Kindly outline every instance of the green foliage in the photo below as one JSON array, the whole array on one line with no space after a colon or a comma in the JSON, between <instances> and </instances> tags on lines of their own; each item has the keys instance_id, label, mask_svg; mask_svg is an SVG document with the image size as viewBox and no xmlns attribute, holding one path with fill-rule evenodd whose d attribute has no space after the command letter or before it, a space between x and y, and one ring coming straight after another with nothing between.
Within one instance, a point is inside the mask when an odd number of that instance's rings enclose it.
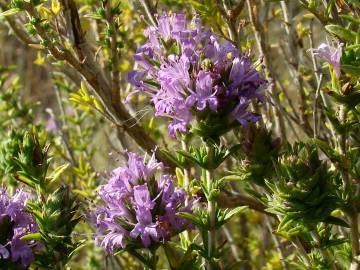
<instances>
[{"instance_id":1,"label":"green foliage","mask_svg":"<svg viewBox=\"0 0 360 270\"><path fill-rule=\"evenodd\" d=\"M266 181L266 183L272 193L268 195L268 202L269 206L267 211L278 215L281 219L277 231L289 237L305 231L310 231L316 228L317 225L322 222L344 226L348 225L342 220L332 216L332 212L337 209L341 208L342 201L336 194L337 187L334 182L334 172L329 171L326 162L319 160L318 152L315 146L310 144L300 143L296 144L280 157L278 166L276 166L276 178Z\"/></svg>"},{"instance_id":2,"label":"green foliage","mask_svg":"<svg viewBox=\"0 0 360 270\"><path fill-rule=\"evenodd\" d=\"M232 178L239 180L244 180L261 186L265 186L265 179L271 179L275 176L274 163L278 157L281 144L279 139L273 139L272 133L264 129L253 127L248 128L240 139L242 142L242 149L240 157L243 161L235 171L230 171L231 175L226 178L228 179Z\"/></svg>"},{"instance_id":3,"label":"green foliage","mask_svg":"<svg viewBox=\"0 0 360 270\"><path fill-rule=\"evenodd\" d=\"M29 203L28 207L29 211L33 214L39 227L39 233L32 235L26 237L29 238L39 240L45 245L45 250L41 250L36 253L36 261L34 264L47 269L62 269L81 246L81 242L75 242L72 238L72 233L79 222L81 218L77 210L79 206L74 196L70 192L68 188L62 186L46 197L45 201L37 201Z\"/></svg>"},{"instance_id":4,"label":"green foliage","mask_svg":"<svg viewBox=\"0 0 360 270\"><path fill-rule=\"evenodd\" d=\"M220 166L222 162L223 162L231 155L238 151L241 145L235 145L228 149L224 146L206 146L204 145L199 147L190 147L189 150L190 151L178 150L177 153L185 158L190 161L204 169L209 170L213 170Z\"/></svg>"},{"instance_id":5,"label":"green foliage","mask_svg":"<svg viewBox=\"0 0 360 270\"><path fill-rule=\"evenodd\" d=\"M10 147L12 151L2 163L6 166L7 173L11 174L17 180L30 187L36 195L36 198L27 205L29 211L34 217L39 228L39 232L24 236L25 240L38 240L42 242L45 248L40 250L36 253L36 260L34 264L47 269L62 269L74 254L80 245L80 242L74 242L71 235L81 218L78 211L79 206L75 198L71 193L68 187L61 186L54 191L53 185L66 168L66 166L59 166L50 175L48 172L51 158L48 157L49 145L41 145L35 131L15 133L14 130L1 151L6 152Z\"/></svg>"},{"instance_id":6,"label":"green foliage","mask_svg":"<svg viewBox=\"0 0 360 270\"><path fill-rule=\"evenodd\" d=\"M326 28L326 30L342 39L343 40L347 42L354 42L356 38L356 32L350 30L345 28L338 25L328 25L324 28Z\"/></svg>"}]
</instances>

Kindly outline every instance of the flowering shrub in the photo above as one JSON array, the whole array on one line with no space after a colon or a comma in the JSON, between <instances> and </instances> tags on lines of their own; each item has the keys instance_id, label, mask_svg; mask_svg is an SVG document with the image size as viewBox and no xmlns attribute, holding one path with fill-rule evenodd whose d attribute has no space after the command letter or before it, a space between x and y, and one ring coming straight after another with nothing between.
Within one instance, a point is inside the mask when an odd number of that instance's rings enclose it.
<instances>
[{"instance_id":1,"label":"flowering shrub","mask_svg":"<svg viewBox=\"0 0 360 270\"><path fill-rule=\"evenodd\" d=\"M359 24L360 5L354 0L321 1L181 0L98 1L84 0L0 0L0 179L0 270L34 269L77 270L113 269L230 270L239 269L360 270L360 243L359 224L360 202L360 51Z\"/></svg>"}]
</instances>

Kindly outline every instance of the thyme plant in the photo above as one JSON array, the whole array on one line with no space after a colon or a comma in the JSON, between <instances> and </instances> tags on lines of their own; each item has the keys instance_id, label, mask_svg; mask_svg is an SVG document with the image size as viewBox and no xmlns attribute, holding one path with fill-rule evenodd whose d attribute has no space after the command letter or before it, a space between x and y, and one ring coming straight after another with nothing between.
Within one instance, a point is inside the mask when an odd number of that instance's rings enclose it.
<instances>
[{"instance_id":1,"label":"thyme plant","mask_svg":"<svg viewBox=\"0 0 360 270\"><path fill-rule=\"evenodd\" d=\"M0 269L168 269L175 270L289 269L360 270L359 222L360 182L360 79L360 3L356 0L343 1L307 0L296 1L204 0L136 0L132 1L116 0L0 0L0 38L9 57L0 56Z\"/></svg>"}]
</instances>

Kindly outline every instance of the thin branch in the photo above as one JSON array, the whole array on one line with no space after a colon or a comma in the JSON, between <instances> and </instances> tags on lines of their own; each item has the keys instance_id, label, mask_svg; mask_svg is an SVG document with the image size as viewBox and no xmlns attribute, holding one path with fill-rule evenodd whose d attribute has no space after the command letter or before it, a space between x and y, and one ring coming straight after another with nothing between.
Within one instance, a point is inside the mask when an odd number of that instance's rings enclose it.
<instances>
[{"instance_id":1,"label":"thin branch","mask_svg":"<svg viewBox=\"0 0 360 270\"><path fill-rule=\"evenodd\" d=\"M111 64L112 66L111 71L112 75L111 88L112 98L113 102L121 102L120 97L120 84L119 75L120 77L119 68L119 59L117 41L117 29L118 31L112 12L111 1L107 1L106 4L106 17L111 33Z\"/></svg>"},{"instance_id":2,"label":"thin branch","mask_svg":"<svg viewBox=\"0 0 360 270\"><path fill-rule=\"evenodd\" d=\"M139 1L145 12L148 18L152 24L153 26L157 26L157 21L155 17L156 12L156 8L154 6L151 2L151 0L139 0Z\"/></svg>"},{"instance_id":3,"label":"thin branch","mask_svg":"<svg viewBox=\"0 0 360 270\"><path fill-rule=\"evenodd\" d=\"M275 83L275 77L273 73L273 69L270 63L270 57L265 43L263 30L257 19L256 13L253 9L252 1L248 0L246 1L249 12L249 17L254 31L255 37L259 51L264 61L265 70L267 77L270 82L270 91L276 101L276 103L280 104L280 102L276 88ZM276 124L279 130L279 133L283 141L286 141L286 133L284 127L284 122L282 114L278 108L273 107L273 112L275 116Z\"/></svg>"},{"instance_id":4,"label":"thin branch","mask_svg":"<svg viewBox=\"0 0 360 270\"><path fill-rule=\"evenodd\" d=\"M313 116L314 128L313 127L314 133L314 138L317 138L318 136L318 115L317 117L318 101L319 95L321 88L323 78L323 74L321 74L320 77L318 84L318 86L316 90L314 102L313 112Z\"/></svg>"},{"instance_id":5,"label":"thin branch","mask_svg":"<svg viewBox=\"0 0 360 270\"><path fill-rule=\"evenodd\" d=\"M271 216L275 216L272 214L265 211L266 207L261 203L251 197L248 196L243 194L238 193L234 194L228 194L222 193L218 198L217 202L218 202L219 207L224 208L234 208L238 206L247 206L251 209L267 214Z\"/></svg>"},{"instance_id":6,"label":"thin branch","mask_svg":"<svg viewBox=\"0 0 360 270\"><path fill-rule=\"evenodd\" d=\"M297 44L297 35L292 22L292 17L290 12L285 1L280 1L281 6L284 19L284 24L286 32L288 39L288 43L287 41L289 52L290 52L289 57L289 68L297 82L299 88L300 100L300 104L299 108L300 112L300 119L303 126L304 131L309 135L313 133L306 112L307 105L306 101L306 97L303 83L303 79L300 73L299 52Z\"/></svg>"},{"instance_id":7,"label":"thin branch","mask_svg":"<svg viewBox=\"0 0 360 270\"><path fill-rule=\"evenodd\" d=\"M228 28L229 38L236 46L239 46L240 42L239 33L237 32L235 24L238 16L243 6L245 1L240 1L236 11L231 9L227 3L223 0L216 0L217 7L218 7L221 14L227 24Z\"/></svg>"},{"instance_id":8,"label":"thin branch","mask_svg":"<svg viewBox=\"0 0 360 270\"><path fill-rule=\"evenodd\" d=\"M281 263L284 270L290 270L288 262L286 261L286 257L284 248L280 241L278 237L274 232L273 234L273 229L270 218L269 217L265 215L264 217L266 225L271 234L276 248L279 253Z\"/></svg>"}]
</instances>

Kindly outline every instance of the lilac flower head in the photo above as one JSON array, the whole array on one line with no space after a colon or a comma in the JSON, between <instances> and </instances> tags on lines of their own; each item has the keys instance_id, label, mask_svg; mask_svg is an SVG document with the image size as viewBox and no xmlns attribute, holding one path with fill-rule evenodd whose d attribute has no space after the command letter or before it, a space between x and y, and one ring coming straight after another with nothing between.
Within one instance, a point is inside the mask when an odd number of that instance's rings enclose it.
<instances>
[{"instance_id":1,"label":"lilac flower head","mask_svg":"<svg viewBox=\"0 0 360 270\"><path fill-rule=\"evenodd\" d=\"M39 243L33 243L21 240L21 237L29 233L33 233L38 231L37 225L31 215L26 212L26 201L30 198L30 194L21 189L17 190L13 197L9 197L4 189L0 187L0 228L1 234L5 236L1 238L3 242L0 242L0 261L6 259L11 259L12 262L16 263L20 263L23 267L27 267L34 259L34 257L32 249L36 247Z\"/></svg>"},{"instance_id":2,"label":"lilac flower head","mask_svg":"<svg viewBox=\"0 0 360 270\"><path fill-rule=\"evenodd\" d=\"M334 68L336 75L337 78L339 78L341 74L341 70L340 61L342 55L342 51L344 44L340 43L337 48L335 48L326 43L321 43L317 49L312 49L315 55L319 56L321 58L327 62Z\"/></svg>"},{"instance_id":3,"label":"lilac flower head","mask_svg":"<svg viewBox=\"0 0 360 270\"><path fill-rule=\"evenodd\" d=\"M202 122L202 126L211 126L224 130L228 129L225 125L234 126L234 122L244 126L251 122L257 121L261 118L250 112L249 106L243 104L254 100L260 102L265 101L259 90L267 82L252 65L249 57L229 42L224 42L208 29L202 30L200 19L196 16L192 23L188 23L184 14L174 14L169 16L165 15L158 18L158 28L152 26L145 30L145 34L148 38L148 42L144 44L135 56L135 61L139 63L141 69L128 73L128 80L136 89L134 93L143 93L149 95L154 106L156 117L166 117L170 118L168 129L170 136L175 138L178 133L185 134L193 127L197 127L198 123ZM230 113L234 110L239 111L240 107L246 110L241 113ZM219 121L214 124L210 121Z\"/></svg>"},{"instance_id":4,"label":"lilac flower head","mask_svg":"<svg viewBox=\"0 0 360 270\"><path fill-rule=\"evenodd\" d=\"M169 240L172 236L177 234L184 230L193 227L184 219L177 216L177 213L185 211L191 212L191 204L186 207L184 205L187 195L182 189L174 188L173 177L161 174L158 182L156 173L162 166L152 157L148 162L142 157L134 153L128 153L129 158L126 166L117 168L112 172L110 180L99 188L98 194L103 202L103 206L98 206L94 214L93 220L97 227L97 231L95 237L96 243L111 253L120 248L124 248L130 243L138 247L148 247L152 244Z\"/></svg>"}]
</instances>

